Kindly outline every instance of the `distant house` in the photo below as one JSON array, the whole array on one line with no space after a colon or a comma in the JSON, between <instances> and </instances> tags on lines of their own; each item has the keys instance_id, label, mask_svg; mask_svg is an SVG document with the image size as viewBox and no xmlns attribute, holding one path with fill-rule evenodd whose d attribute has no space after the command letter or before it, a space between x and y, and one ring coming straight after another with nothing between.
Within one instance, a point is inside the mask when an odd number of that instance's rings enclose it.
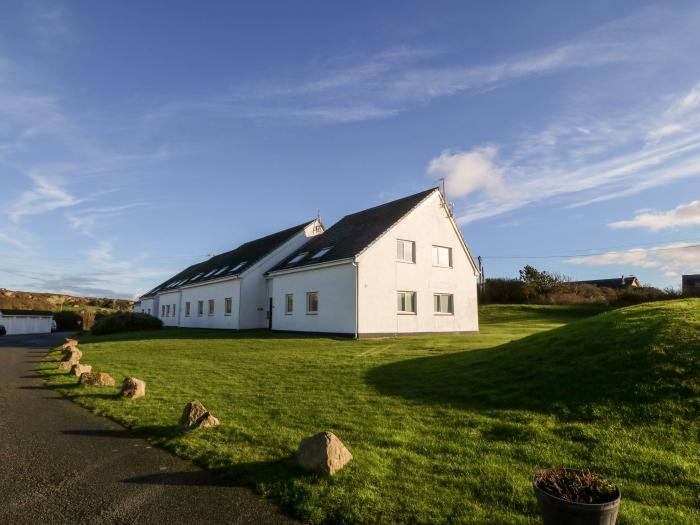
<instances>
[{"instance_id":1,"label":"distant house","mask_svg":"<svg viewBox=\"0 0 700 525\"><path fill-rule=\"evenodd\" d=\"M478 269L440 189L432 189L346 216L327 230L316 220L243 245L234 250L188 268L144 295L136 305L137 310L159 316L166 325L236 329L267 328L274 330L334 334L355 337L374 337L399 334L473 332L478 330L476 286Z\"/></svg>"},{"instance_id":2,"label":"distant house","mask_svg":"<svg viewBox=\"0 0 700 525\"><path fill-rule=\"evenodd\" d=\"M574 281L570 284L584 284L615 289L636 288L641 286L636 276L631 276L625 277L624 275L619 278L609 279L586 280L580 281Z\"/></svg>"},{"instance_id":3,"label":"distant house","mask_svg":"<svg viewBox=\"0 0 700 525\"><path fill-rule=\"evenodd\" d=\"M685 296L700 296L700 274L696 274L692 275L682 275L682 294Z\"/></svg>"},{"instance_id":4,"label":"distant house","mask_svg":"<svg viewBox=\"0 0 700 525\"><path fill-rule=\"evenodd\" d=\"M0 309L0 325L4 326L8 335L32 334L51 333L53 325L53 313L49 311L29 310Z\"/></svg>"}]
</instances>

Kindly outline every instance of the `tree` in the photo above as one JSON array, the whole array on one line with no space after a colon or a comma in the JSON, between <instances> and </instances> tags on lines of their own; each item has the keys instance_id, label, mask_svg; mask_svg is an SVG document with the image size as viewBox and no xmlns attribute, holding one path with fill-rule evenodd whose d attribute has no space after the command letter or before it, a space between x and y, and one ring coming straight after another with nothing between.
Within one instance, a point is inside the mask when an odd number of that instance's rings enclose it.
<instances>
[{"instance_id":1,"label":"tree","mask_svg":"<svg viewBox=\"0 0 700 525\"><path fill-rule=\"evenodd\" d=\"M526 286L526 295L530 298L537 295L547 295L559 289L563 281L559 275L554 274L544 271L540 271L529 265L527 265L519 271L520 276L520 280L524 282Z\"/></svg>"}]
</instances>

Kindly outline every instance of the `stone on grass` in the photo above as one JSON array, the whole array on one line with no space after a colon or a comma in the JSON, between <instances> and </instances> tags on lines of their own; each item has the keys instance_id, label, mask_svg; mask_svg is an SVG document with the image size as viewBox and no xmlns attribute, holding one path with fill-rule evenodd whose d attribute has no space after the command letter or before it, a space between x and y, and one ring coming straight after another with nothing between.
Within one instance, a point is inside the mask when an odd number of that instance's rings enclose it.
<instances>
[{"instance_id":1,"label":"stone on grass","mask_svg":"<svg viewBox=\"0 0 700 525\"><path fill-rule=\"evenodd\" d=\"M115 386L115 382L113 378L106 373L102 372L88 372L81 374L79 380L80 384L95 386Z\"/></svg>"},{"instance_id":2,"label":"stone on grass","mask_svg":"<svg viewBox=\"0 0 700 525\"><path fill-rule=\"evenodd\" d=\"M180 419L180 430L185 432L202 428L209 428L219 426L219 420L215 417L204 407L202 403L197 400L194 400L187 404Z\"/></svg>"},{"instance_id":3,"label":"stone on grass","mask_svg":"<svg viewBox=\"0 0 700 525\"><path fill-rule=\"evenodd\" d=\"M70 370L72 375L79 377L84 373L88 373L92 371L92 367L91 365L76 363L74 364L73 364Z\"/></svg>"},{"instance_id":4,"label":"stone on grass","mask_svg":"<svg viewBox=\"0 0 700 525\"><path fill-rule=\"evenodd\" d=\"M69 349L77 347L78 343L78 339L74 339L66 338L66 343L62 345L63 350L69 350Z\"/></svg>"},{"instance_id":5,"label":"stone on grass","mask_svg":"<svg viewBox=\"0 0 700 525\"><path fill-rule=\"evenodd\" d=\"M130 377L124 379L120 392L119 392L121 396L126 397L132 399L140 398L145 396L146 384L145 382L139 379Z\"/></svg>"},{"instance_id":6,"label":"stone on grass","mask_svg":"<svg viewBox=\"0 0 700 525\"><path fill-rule=\"evenodd\" d=\"M75 364L77 364L76 362L70 361L63 361L59 362L58 367L59 370L63 370L70 371Z\"/></svg>"},{"instance_id":7,"label":"stone on grass","mask_svg":"<svg viewBox=\"0 0 700 525\"><path fill-rule=\"evenodd\" d=\"M297 459L301 467L305 470L331 476L344 467L353 457L349 451L340 440L340 439L331 432L321 432L313 436L304 438L301 442L298 450Z\"/></svg>"},{"instance_id":8,"label":"stone on grass","mask_svg":"<svg viewBox=\"0 0 700 525\"><path fill-rule=\"evenodd\" d=\"M77 348L72 348L65 352L61 360L61 361L66 362L70 362L74 364L78 362L82 357L82 352Z\"/></svg>"}]
</instances>

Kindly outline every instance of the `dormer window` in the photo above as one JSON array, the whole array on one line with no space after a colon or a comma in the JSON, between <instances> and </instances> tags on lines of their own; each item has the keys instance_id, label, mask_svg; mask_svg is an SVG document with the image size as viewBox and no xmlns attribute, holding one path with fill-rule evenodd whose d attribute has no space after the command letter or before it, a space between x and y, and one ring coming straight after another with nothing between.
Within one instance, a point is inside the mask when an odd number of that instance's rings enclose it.
<instances>
[{"instance_id":1,"label":"dormer window","mask_svg":"<svg viewBox=\"0 0 700 525\"><path fill-rule=\"evenodd\" d=\"M289 265L294 264L300 261L308 255L308 252L302 252L292 258L287 264Z\"/></svg>"},{"instance_id":2,"label":"dormer window","mask_svg":"<svg viewBox=\"0 0 700 525\"><path fill-rule=\"evenodd\" d=\"M314 254L311 258L313 259L317 259L324 256L327 253L334 247L330 246L329 247L325 247L320 250Z\"/></svg>"}]
</instances>

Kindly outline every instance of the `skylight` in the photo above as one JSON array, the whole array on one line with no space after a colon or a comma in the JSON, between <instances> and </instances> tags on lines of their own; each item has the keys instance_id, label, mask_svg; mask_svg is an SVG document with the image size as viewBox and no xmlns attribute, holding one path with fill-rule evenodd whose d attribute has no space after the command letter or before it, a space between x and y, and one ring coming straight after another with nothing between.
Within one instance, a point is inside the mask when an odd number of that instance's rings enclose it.
<instances>
[{"instance_id":1,"label":"skylight","mask_svg":"<svg viewBox=\"0 0 700 525\"><path fill-rule=\"evenodd\" d=\"M308 252L302 252L293 257L287 264L290 265L298 262L308 255Z\"/></svg>"},{"instance_id":2,"label":"skylight","mask_svg":"<svg viewBox=\"0 0 700 525\"><path fill-rule=\"evenodd\" d=\"M205 275L204 278L206 278L212 275L216 272L216 269L214 269L212 270Z\"/></svg>"},{"instance_id":3,"label":"skylight","mask_svg":"<svg viewBox=\"0 0 700 525\"><path fill-rule=\"evenodd\" d=\"M316 259L321 257L323 256L330 251L333 247L334 246L328 246L330 247L325 247L320 250L313 255L311 259Z\"/></svg>"},{"instance_id":4,"label":"skylight","mask_svg":"<svg viewBox=\"0 0 700 525\"><path fill-rule=\"evenodd\" d=\"M247 261L243 261L234 267L230 270L230 273L234 273L240 269L247 264Z\"/></svg>"},{"instance_id":5,"label":"skylight","mask_svg":"<svg viewBox=\"0 0 700 525\"><path fill-rule=\"evenodd\" d=\"M224 266L224 267L218 270L215 274L217 276L221 274L226 271L229 267L228 266Z\"/></svg>"},{"instance_id":6,"label":"skylight","mask_svg":"<svg viewBox=\"0 0 700 525\"><path fill-rule=\"evenodd\" d=\"M200 278L203 274L204 273L200 273L190 279L189 281L191 282L196 280Z\"/></svg>"}]
</instances>

